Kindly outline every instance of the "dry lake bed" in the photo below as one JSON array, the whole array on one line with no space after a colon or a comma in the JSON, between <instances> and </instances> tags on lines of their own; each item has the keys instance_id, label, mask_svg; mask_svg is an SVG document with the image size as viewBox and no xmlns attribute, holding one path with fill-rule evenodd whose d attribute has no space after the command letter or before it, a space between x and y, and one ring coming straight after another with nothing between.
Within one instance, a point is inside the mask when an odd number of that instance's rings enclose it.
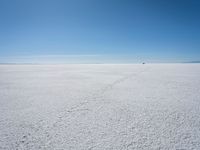
<instances>
[{"instance_id":1,"label":"dry lake bed","mask_svg":"<svg viewBox=\"0 0 200 150\"><path fill-rule=\"evenodd\" d=\"M77 64L75 65L0 65L0 149L3 150L110 150L138 150L142 149L149 150L200 150L200 64L93 64Z\"/></svg>"}]
</instances>

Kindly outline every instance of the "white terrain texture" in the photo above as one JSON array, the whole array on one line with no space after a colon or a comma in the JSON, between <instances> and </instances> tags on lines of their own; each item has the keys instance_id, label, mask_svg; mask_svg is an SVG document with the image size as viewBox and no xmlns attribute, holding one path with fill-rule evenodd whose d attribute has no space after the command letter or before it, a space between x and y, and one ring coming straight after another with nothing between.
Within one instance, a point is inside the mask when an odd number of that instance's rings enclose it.
<instances>
[{"instance_id":1,"label":"white terrain texture","mask_svg":"<svg viewBox=\"0 0 200 150\"><path fill-rule=\"evenodd\" d=\"M119 65L110 64L80 65L0 65L0 149L3 150L144 150L200 150L200 64L171 64Z\"/></svg>"}]
</instances>

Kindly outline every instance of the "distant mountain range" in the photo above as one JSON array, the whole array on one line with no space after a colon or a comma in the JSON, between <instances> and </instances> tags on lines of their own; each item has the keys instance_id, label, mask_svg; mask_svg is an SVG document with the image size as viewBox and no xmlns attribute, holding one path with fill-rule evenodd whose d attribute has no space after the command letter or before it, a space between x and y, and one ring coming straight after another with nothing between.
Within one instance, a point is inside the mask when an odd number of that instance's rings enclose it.
<instances>
[{"instance_id":1,"label":"distant mountain range","mask_svg":"<svg viewBox=\"0 0 200 150\"><path fill-rule=\"evenodd\" d=\"M200 61L190 61L188 62L184 62L187 63L200 63Z\"/></svg>"}]
</instances>

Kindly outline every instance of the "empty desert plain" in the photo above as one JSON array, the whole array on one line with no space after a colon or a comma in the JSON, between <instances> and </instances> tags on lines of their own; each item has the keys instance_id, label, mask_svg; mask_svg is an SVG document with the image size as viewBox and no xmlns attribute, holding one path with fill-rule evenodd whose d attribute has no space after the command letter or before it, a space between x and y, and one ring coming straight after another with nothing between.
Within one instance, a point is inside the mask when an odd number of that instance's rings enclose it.
<instances>
[{"instance_id":1,"label":"empty desert plain","mask_svg":"<svg viewBox=\"0 0 200 150\"><path fill-rule=\"evenodd\" d=\"M154 150L160 149L167 150L200 150L200 64L92 64L44 65L10 65L2 64L0 67L0 150L7 150L87 150L139 150L137 149Z\"/></svg>"}]
</instances>

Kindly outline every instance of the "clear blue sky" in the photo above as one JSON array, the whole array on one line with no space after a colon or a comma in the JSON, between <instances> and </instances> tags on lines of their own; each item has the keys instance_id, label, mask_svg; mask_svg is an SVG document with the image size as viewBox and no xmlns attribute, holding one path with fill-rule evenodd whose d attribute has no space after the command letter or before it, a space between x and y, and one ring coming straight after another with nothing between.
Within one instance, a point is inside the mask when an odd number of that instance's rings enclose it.
<instances>
[{"instance_id":1,"label":"clear blue sky","mask_svg":"<svg viewBox=\"0 0 200 150\"><path fill-rule=\"evenodd\" d=\"M200 0L0 0L0 62L68 62L105 63L109 62L113 63L150 62L176 62L200 60Z\"/></svg>"}]
</instances>

